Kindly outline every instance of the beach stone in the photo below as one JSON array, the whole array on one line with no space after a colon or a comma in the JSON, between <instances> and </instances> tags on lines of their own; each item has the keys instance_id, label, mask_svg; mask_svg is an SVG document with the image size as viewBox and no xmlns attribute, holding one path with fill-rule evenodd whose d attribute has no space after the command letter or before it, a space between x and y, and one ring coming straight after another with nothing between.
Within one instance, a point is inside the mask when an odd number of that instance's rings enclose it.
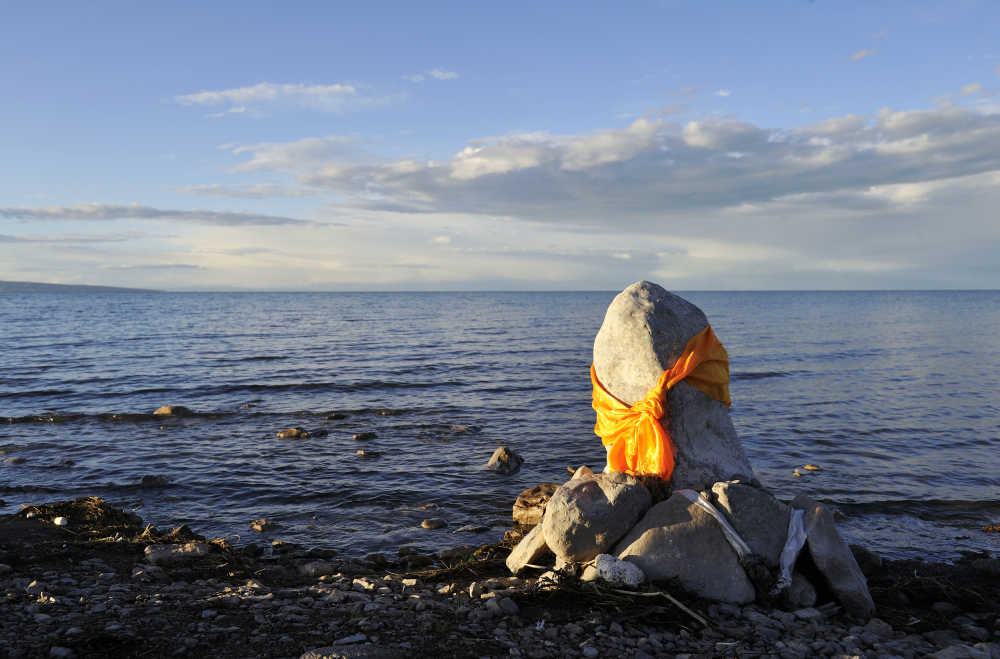
<instances>
[{"instance_id":1,"label":"beach stone","mask_svg":"<svg viewBox=\"0 0 1000 659\"><path fill-rule=\"evenodd\" d=\"M523 458L518 454L510 449L506 446L501 446L496 449L486 465L486 468L501 474L508 475L517 472L523 462Z\"/></svg>"},{"instance_id":2,"label":"beach stone","mask_svg":"<svg viewBox=\"0 0 1000 659\"><path fill-rule=\"evenodd\" d=\"M875 609L864 575L847 544L836 529L833 514L828 508L814 501L805 494L800 494L791 503L792 507L805 511L804 520L807 537L806 546L814 562L840 603L848 613L860 618L870 618Z\"/></svg>"},{"instance_id":3,"label":"beach stone","mask_svg":"<svg viewBox=\"0 0 1000 659\"><path fill-rule=\"evenodd\" d=\"M603 473L597 475L574 478L558 488L549 501L541 524L547 545L560 560L571 562L585 562L610 549L639 519L652 503L649 492L636 478L622 473Z\"/></svg>"},{"instance_id":4,"label":"beach stone","mask_svg":"<svg viewBox=\"0 0 1000 659\"><path fill-rule=\"evenodd\" d=\"M608 392L629 405L641 400L655 384L664 370L673 366L688 340L708 324L706 316L698 307L650 282L640 281L629 286L611 301L594 343L593 362L597 376ZM732 480L753 481L753 471L735 431L727 406L682 381L672 388L667 397L668 413L662 421L669 431L676 448L676 458L672 481L674 488L706 489L716 482Z\"/></svg>"},{"instance_id":5,"label":"beach stone","mask_svg":"<svg viewBox=\"0 0 1000 659\"><path fill-rule=\"evenodd\" d=\"M718 482L711 487L717 506L724 514L735 530L757 556L761 557L767 565L773 568L778 567L787 534L790 513L791 509L764 490L750 485L731 482Z\"/></svg>"},{"instance_id":6,"label":"beach stone","mask_svg":"<svg viewBox=\"0 0 1000 659\"><path fill-rule=\"evenodd\" d=\"M817 601L818 595L812 583L799 571L793 571L792 576L792 580L788 588L787 596L789 604L792 608L799 609L813 607Z\"/></svg>"},{"instance_id":7,"label":"beach stone","mask_svg":"<svg viewBox=\"0 0 1000 659\"><path fill-rule=\"evenodd\" d=\"M640 567L651 581L663 581L675 579L689 592L708 599L735 604L749 603L755 599L755 589L741 566L737 555L726 539L717 521L709 514L680 494L675 494L667 500L653 506L616 546L614 552L619 558L633 562Z\"/></svg>"},{"instance_id":8,"label":"beach stone","mask_svg":"<svg viewBox=\"0 0 1000 659\"><path fill-rule=\"evenodd\" d=\"M155 544L147 546L144 551L147 561L157 564L179 563L206 556L210 553L211 547L208 543L189 542L184 544Z\"/></svg>"},{"instance_id":9,"label":"beach stone","mask_svg":"<svg viewBox=\"0 0 1000 659\"><path fill-rule=\"evenodd\" d=\"M560 485L552 483L544 483L522 491L518 496L513 506L512 518L514 522L527 526L533 526L538 524L542 518L545 507L551 497Z\"/></svg>"},{"instance_id":10,"label":"beach stone","mask_svg":"<svg viewBox=\"0 0 1000 659\"><path fill-rule=\"evenodd\" d=\"M585 568L581 577L583 581L601 580L614 585L636 588L646 580L646 576L638 565L632 562L622 560L610 554L599 554L590 565Z\"/></svg>"},{"instance_id":11,"label":"beach stone","mask_svg":"<svg viewBox=\"0 0 1000 659\"><path fill-rule=\"evenodd\" d=\"M192 416L195 414L193 410L184 406L176 406L166 405L158 408L152 413L156 416L168 416L183 417Z\"/></svg>"},{"instance_id":12,"label":"beach stone","mask_svg":"<svg viewBox=\"0 0 1000 659\"><path fill-rule=\"evenodd\" d=\"M546 543L541 524L534 527L515 547L506 559L506 565L513 574L519 574L527 564L538 564L550 551Z\"/></svg>"}]
</instances>

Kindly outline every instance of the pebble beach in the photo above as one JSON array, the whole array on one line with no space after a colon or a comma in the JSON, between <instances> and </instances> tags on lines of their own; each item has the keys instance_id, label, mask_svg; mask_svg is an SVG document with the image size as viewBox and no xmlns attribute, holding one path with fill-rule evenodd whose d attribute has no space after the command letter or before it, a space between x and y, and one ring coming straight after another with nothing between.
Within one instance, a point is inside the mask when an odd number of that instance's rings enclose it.
<instances>
[{"instance_id":1,"label":"pebble beach","mask_svg":"<svg viewBox=\"0 0 1000 659\"><path fill-rule=\"evenodd\" d=\"M162 531L96 498L29 507L0 519L0 656L7 657L500 657L930 657L1000 657L1000 561L985 554L967 556L954 564L880 560L876 554L855 548L877 606L874 619L854 620L830 603L789 611L753 605L740 607L697 600L665 583L629 591L582 583L571 574L538 571L512 578L502 561L524 530L513 528L495 544L423 554L372 555L363 559L339 557L336 552L275 541L234 548L222 539L208 540L184 526Z\"/></svg>"}]
</instances>

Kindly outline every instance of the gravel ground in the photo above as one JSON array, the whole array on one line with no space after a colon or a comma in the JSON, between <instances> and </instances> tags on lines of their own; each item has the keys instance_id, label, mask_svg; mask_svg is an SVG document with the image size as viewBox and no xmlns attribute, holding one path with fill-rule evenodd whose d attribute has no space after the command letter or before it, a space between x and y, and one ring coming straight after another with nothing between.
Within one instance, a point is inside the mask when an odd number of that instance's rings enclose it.
<instances>
[{"instance_id":1,"label":"gravel ground","mask_svg":"<svg viewBox=\"0 0 1000 659\"><path fill-rule=\"evenodd\" d=\"M1000 657L1000 561L987 555L969 556L953 565L873 560L869 554L863 562L878 609L874 620L850 620L832 604L794 611L714 604L691 598L665 583L626 593L578 581L572 576L510 578L502 564L510 542L478 548L462 548L434 556L370 556L363 560L339 559L333 552L281 544L234 549L221 540L207 541L184 527L162 533L94 498L32 507L0 520L0 657L481 657L485 656L570 657ZM673 594L688 613L661 593Z\"/></svg>"}]
</instances>

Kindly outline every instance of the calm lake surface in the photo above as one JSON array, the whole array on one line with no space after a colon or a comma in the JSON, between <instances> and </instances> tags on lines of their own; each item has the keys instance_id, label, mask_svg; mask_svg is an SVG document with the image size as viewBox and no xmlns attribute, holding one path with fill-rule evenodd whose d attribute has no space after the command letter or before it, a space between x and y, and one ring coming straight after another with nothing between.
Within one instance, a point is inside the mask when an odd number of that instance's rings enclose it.
<instances>
[{"instance_id":1,"label":"calm lake surface","mask_svg":"<svg viewBox=\"0 0 1000 659\"><path fill-rule=\"evenodd\" d=\"M23 504L99 495L158 524L185 523L208 536L227 536L237 544L278 538L358 555L406 546L427 550L495 541L510 524L510 507L518 492L541 482L564 482L569 464L602 468L604 451L593 430L588 371L594 337L614 292L573 293L225 294L57 293L0 294L0 512L13 513ZM805 491L842 511L841 532L891 557L953 558L962 550L1000 551L1000 537L980 530L1000 518L1000 291L942 292L681 292L703 309L731 356L733 421L761 481L783 500ZM481 468L499 444L507 444L527 460L518 474L502 477ZM192 418L154 419L149 413L165 404L187 406L199 413ZM329 433L307 439L277 439L276 432L291 425ZM247 529L251 520L264 516L282 527L263 536ZM447 529L422 530L419 522L432 515L447 520ZM163 487L140 487L144 474L167 477ZM824 468L795 478L792 471L808 462ZM354 433L377 432L376 440L356 441ZM380 457L358 457L360 447Z\"/></svg>"}]
</instances>

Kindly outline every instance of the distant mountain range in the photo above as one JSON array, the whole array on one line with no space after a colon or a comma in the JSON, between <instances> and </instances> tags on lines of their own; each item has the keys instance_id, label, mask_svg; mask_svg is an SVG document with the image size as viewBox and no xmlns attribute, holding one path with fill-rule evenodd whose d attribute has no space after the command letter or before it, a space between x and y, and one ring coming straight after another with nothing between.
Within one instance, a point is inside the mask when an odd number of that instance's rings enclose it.
<instances>
[{"instance_id":1,"label":"distant mountain range","mask_svg":"<svg viewBox=\"0 0 1000 659\"><path fill-rule=\"evenodd\" d=\"M147 289L84 285L69 285L14 281L0 281L0 293L74 292L87 293L135 293L139 292L148 293L162 293L163 291Z\"/></svg>"}]
</instances>

